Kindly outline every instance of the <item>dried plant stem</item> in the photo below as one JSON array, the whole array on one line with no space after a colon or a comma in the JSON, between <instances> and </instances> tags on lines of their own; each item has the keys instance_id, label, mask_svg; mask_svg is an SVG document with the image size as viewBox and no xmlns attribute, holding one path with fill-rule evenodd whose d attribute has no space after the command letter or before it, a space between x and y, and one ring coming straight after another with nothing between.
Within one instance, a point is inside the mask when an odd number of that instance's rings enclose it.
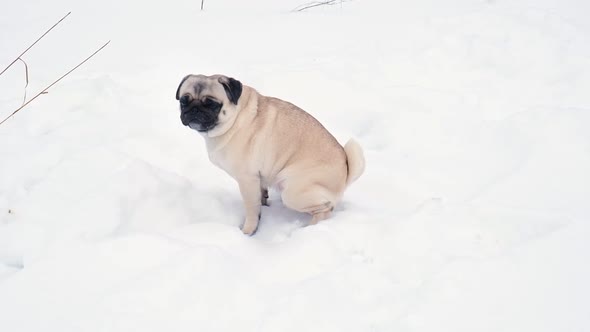
<instances>
[{"instance_id":1,"label":"dried plant stem","mask_svg":"<svg viewBox=\"0 0 590 332\"><path fill-rule=\"evenodd\" d=\"M338 3L337 0L329 0L325 1L318 1L305 4L299 7L294 9L293 11L302 11L311 8L324 5L333 5L344 2L342 1L344 0L340 0Z\"/></svg>"},{"instance_id":2,"label":"dried plant stem","mask_svg":"<svg viewBox=\"0 0 590 332\"><path fill-rule=\"evenodd\" d=\"M24 89L23 105L26 101L27 89L29 82L29 75L28 66L26 62L22 59L19 56L18 60L19 60L24 64L25 68L25 75L26 83Z\"/></svg>"},{"instance_id":3,"label":"dried plant stem","mask_svg":"<svg viewBox=\"0 0 590 332\"><path fill-rule=\"evenodd\" d=\"M203 10L204 6L204 0L201 0L201 8L199 9Z\"/></svg>"},{"instance_id":4,"label":"dried plant stem","mask_svg":"<svg viewBox=\"0 0 590 332\"><path fill-rule=\"evenodd\" d=\"M68 16L72 13L68 12L65 16L60 19L60 20L47 30L34 42L26 49L0 73L1 76L6 70L7 70L15 63L30 49L38 42L47 34L60 23Z\"/></svg>"},{"instance_id":5,"label":"dried plant stem","mask_svg":"<svg viewBox=\"0 0 590 332\"><path fill-rule=\"evenodd\" d=\"M100 51L110 43L110 40L107 42L97 50L88 57L73 68L56 80L28 101L3 120L0 122L0 126L1 125L10 118L26 106L31 102L41 95L47 93L47 90L57 83L76 69L86 62Z\"/></svg>"}]
</instances>

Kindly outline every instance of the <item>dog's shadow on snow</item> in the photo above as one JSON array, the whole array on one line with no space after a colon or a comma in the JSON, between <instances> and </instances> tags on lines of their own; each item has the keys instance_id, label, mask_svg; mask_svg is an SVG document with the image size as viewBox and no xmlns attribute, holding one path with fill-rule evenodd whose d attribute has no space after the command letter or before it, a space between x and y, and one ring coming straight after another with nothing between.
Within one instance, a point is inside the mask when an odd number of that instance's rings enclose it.
<instances>
[{"instance_id":1,"label":"dog's shadow on snow","mask_svg":"<svg viewBox=\"0 0 590 332\"><path fill-rule=\"evenodd\" d=\"M268 206L262 206L261 217L257 231L253 238L264 241L281 241L291 236L293 232L306 226L311 218L311 216L305 213L301 213L290 209L283 204L281 200L280 194L271 190L269 193ZM225 191L218 191L214 195L227 212L228 210L234 217L223 223L239 228L245 216L243 204L241 198L238 194Z\"/></svg>"}]
</instances>

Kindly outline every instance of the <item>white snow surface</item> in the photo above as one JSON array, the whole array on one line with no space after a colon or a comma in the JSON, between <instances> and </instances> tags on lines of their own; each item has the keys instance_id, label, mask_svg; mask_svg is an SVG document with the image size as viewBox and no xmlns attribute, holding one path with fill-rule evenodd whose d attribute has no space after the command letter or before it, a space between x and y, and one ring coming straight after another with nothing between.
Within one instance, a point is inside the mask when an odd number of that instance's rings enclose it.
<instances>
[{"instance_id":1,"label":"white snow surface","mask_svg":"<svg viewBox=\"0 0 590 332\"><path fill-rule=\"evenodd\" d=\"M0 126L0 331L590 331L590 44L590 5L587 1L477 0L357 0L295 12L290 11L306 0L272 1L206 0L203 12L199 0L141 1L26 0L3 3L0 15L0 65L2 69L54 22L70 10L72 14L25 55L30 82L26 90L30 98L109 39L107 48ZM307 228L308 216L285 209L277 193L271 193L271 207L263 208L261 225L255 237L244 236L239 229L243 216L239 191L233 180L209 162L201 135L182 126L174 93L182 77L188 73L227 74L267 94L295 103L319 119L343 143L352 136L365 148L367 172L349 188L331 219ZM0 78L0 118L10 115L22 103L25 81L23 64L18 62Z\"/></svg>"}]
</instances>

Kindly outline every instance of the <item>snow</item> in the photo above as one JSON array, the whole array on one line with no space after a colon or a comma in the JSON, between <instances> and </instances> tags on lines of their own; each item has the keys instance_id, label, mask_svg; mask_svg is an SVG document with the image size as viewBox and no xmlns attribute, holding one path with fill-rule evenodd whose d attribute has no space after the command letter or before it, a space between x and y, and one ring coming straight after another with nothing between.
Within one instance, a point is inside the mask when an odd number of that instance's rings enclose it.
<instances>
[{"instance_id":1,"label":"snow","mask_svg":"<svg viewBox=\"0 0 590 332\"><path fill-rule=\"evenodd\" d=\"M5 4L0 15L0 68L8 64L46 29L71 9L72 14L24 56L29 68L29 98L110 39L108 47L0 127L0 329L4 331L436 331L584 331L590 330L590 203L590 24L586 18L590 5L583 1L482 0L354 1L292 13L304 0L268 1L207 0L201 13L200 1L176 0L163 2L113 1L32 0ZM264 209L258 234L245 237L238 227L244 216L236 183L209 162L201 136L181 126L174 93L181 78L188 73L223 73L234 77L264 93L293 102L317 117L342 143L352 136L365 148L367 172L348 189L331 219L305 228L308 216L285 209L276 193L271 193L271 206ZM19 62L0 77L0 118L9 115L23 102L24 68Z\"/></svg>"}]
</instances>

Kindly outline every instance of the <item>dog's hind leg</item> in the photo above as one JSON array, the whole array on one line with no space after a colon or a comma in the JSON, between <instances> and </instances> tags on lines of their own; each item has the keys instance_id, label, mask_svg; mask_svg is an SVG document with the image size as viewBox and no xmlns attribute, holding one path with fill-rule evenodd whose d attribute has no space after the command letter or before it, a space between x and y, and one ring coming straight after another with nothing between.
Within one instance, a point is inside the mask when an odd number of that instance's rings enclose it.
<instances>
[{"instance_id":1,"label":"dog's hind leg","mask_svg":"<svg viewBox=\"0 0 590 332\"><path fill-rule=\"evenodd\" d=\"M312 214L312 218L309 223L310 225L314 225L318 223L320 221L330 218L333 210L333 209L332 205L329 210L318 212Z\"/></svg>"},{"instance_id":2,"label":"dog's hind leg","mask_svg":"<svg viewBox=\"0 0 590 332\"><path fill-rule=\"evenodd\" d=\"M309 224L312 225L317 223L330 217L335 203L331 196L330 192L326 188L317 185L309 186L288 186L287 184L281 195L284 204L290 208L297 211L311 214L312 218Z\"/></svg>"}]
</instances>

